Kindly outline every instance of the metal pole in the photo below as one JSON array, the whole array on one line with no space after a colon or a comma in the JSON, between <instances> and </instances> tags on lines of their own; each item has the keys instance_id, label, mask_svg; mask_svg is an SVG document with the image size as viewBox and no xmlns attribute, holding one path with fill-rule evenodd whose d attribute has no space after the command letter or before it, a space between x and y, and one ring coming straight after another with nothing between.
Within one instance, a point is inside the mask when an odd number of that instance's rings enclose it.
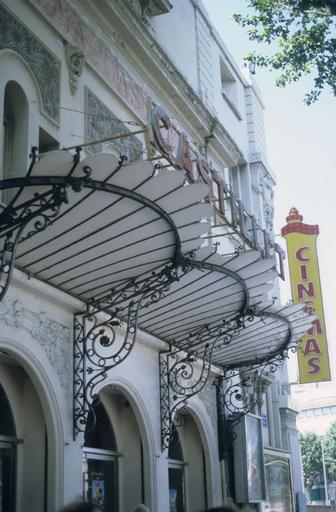
<instances>
[{"instance_id":1,"label":"metal pole","mask_svg":"<svg viewBox=\"0 0 336 512\"><path fill-rule=\"evenodd\" d=\"M325 504L328 505L330 504L328 494L327 483L327 479L325 462L324 447L323 443L323 439L321 436L321 442L322 456L323 472L324 480L325 498Z\"/></svg>"},{"instance_id":2,"label":"metal pole","mask_svg":"<svg viewBox=\"0 0 336 512\"><path fill-rule=\"evenodd\" d=\"M61 148L64 150L68 150L75 149L79 147L84 147L101 143L112 141L118 139L126 138L131 137L135 135L143 133L147 131L147 126L146 128L126 133L120 133L122 134L112 136L97 140L75 145L76 146L65 147Z\"/></svg>"}]
</instances>

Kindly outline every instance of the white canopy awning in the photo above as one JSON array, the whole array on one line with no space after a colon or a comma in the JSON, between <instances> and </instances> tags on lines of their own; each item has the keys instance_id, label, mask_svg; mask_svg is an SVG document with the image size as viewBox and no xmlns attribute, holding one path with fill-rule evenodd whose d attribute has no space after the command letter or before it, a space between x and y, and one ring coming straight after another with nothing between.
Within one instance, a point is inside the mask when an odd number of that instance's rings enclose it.
<instances>
[{"instance_id":1,"label":"white canopy awning","mask_svg":"<svg viewBox=\"0 0 336 512\"><path fill-rule=\"evenodd\" d=\"M12 190L12 200L0 215L0 239L3 243L3 261L11 251L20 269L84 301L97 311L117 312L119 319L127 321L128 303L145 290L152 296L138 307L138 327L180 350L191 351L201 357L211 347L211 361L223 367L236 367L247 362L268 358L302 335L311 322L299 307L270 307L265 309L262 305L276 275L273 259L263 259L259 251L251 250L238 255L220 256L210 247L202 247L202 235L209 230L209 224L203 220L211 215L211 205L201 201L209 190L205 184L186 184L183 172L157 168L150 162L142 160L128 164L109 154L97 154L80 161L67 151L55 151L42 156L25 178L14 178L0 182L0 188ZM124 293L131 283L132 293Z\"/></svg>"},{"instance_id":2,"label":"white canopy awning","mask_svg":"<svg viewBox=\"0 0 336 512\"><path fill-rule=\"evenodd\" d=\"M172 171L162 171L156 174L152 162L138 161L129 165L119 165L117 158L110 154L99 154L89 157L78 163L73 171L73 155L64 151L57 151L45 155L35 165L30 176L29 186L25 185L18 200L22 204L36 193L43 194L54 182L48 183L48 177L60 178L59 184L67 183L68 203L63 205L47 229L36 232L35 236L24 238L40 217L35 218L25 229L16 253L16 265L24 271L83 300L88 300L113 288L120 283L158 269L185 254L198 248L202 242L200 235L209 229L208 223L201 221L210 214L210 205L200 202L208 190L205 184L184 185L184 176L182 172ZM38 177L46 185L38 187ZM76 180L83 180L77 184L80 190L76 189ZM83 181L86 172L89 176Z\"/></svg>"},{"instance_id":3,"label":"white canopy awning","mask_svg":"<svg viewBox=\"0 0 336 512\"><path fill-rule=\"evenodd\" d=\"M290 347L295 348L302 337L310 327L314 317L306 313L304 304L285 306L274 305L270 306L262 305L254 312L247 316L243 320L243 325L234 335L231 344L218 343L213 352L212 361L224 368L234 368L255 365L271 360L275 357L282 354Z\"/></svg>"}]
</instances>

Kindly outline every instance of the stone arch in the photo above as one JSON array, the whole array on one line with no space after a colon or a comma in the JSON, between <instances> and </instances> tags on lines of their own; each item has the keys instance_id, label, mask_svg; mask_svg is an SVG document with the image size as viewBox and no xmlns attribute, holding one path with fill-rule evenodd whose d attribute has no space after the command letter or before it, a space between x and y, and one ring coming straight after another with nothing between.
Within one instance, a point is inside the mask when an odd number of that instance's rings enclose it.
<instances>
[{"instance_id":1,"label":"stone arch","mask_svg":"<svg viewBox=\"0 0 336 512\"><path fill-rule=\"evenodd\" d=\"M111 388L119 391L129 402L137 422L143 446L145 477L145 489L147 505L152 510L158 510L159 506L158 501L158 492L156 479L157 459L157 448L151 420L143 398L135 386L128 380L123 377L111 376L104 382L104 386L99 391L107 390ZM118 445L118 433L116 432L117 443Z\"/></svg>"},{"instance_id":2,"label":"stone arch","mask_svg":"<svg viewBox=\"0 0 336 512\"><path fill-rule=\"evenodd\" d=\"M2 49L0 52L0 62L2 66L8 66L6 69L6 76L3 72L3 77L0 81L1 89L3 89L7 82L11 80L18 82L27 93L28 97L37 101L38 108L41 114L43 112L42 105L42 95L36 78L30 67L22 57L16 52L10 49ZM29 97L31 93L35 97L33 98Z\"/></svg>"},{"instance_id":3,"label":"stone arch","mask_svg":"<svg viewBox=\"0 0 336 512\"><path fill-rule=\"evenodd\" d=\"M207 411L204 405L196 395L189 400L185 410L193 418L199 433L203 447L205 459L206 471L206 476L207 498L209 507L218 506L221 502L221 492L220 465L218 451L217 428L213 424Z\"/></svg>"},{"instance_id":4,"label":"stone arch","mask_svg":"<svg viewBox=\"0 0 336 512\"><path fill-rule=\"evenodd\" d=\"M30 379L32 383L40 402L48 435L48 469L47 473L48 485L48 510L56 510L63 505L64 487L64 479L63 475L64 465L64 429L61 410L66 410L65 405L62 401L62 392L59 384L54 376L54 371L47 357L42 348L39 350L31 350L31 343L25 335L25 343L16 340L12 338L0 338L0 350L15 360L24 370ZM8 374L7 377L2 375L4 387L13 410L13 415L19 415L15 405L17 402L14 395L15 391L10 389Z\"/></svg>"},{"instance_id":5,"label":"stone arch","mask_svg":"<svg viewBox=\"0 0 336 512\"><path fill-rule=\"evenodd\" d=\"M12 50L6 49L0 51L0 67L2 71L0 75L0 117L1 121L0 126L0 155L3 155L3 125L2 120L4 117L4 102L6 86L10 82L18 84L27 98L28 108L27 141L25 150L26 152L26 170L29 166L29 155L32 146L38 145L40 120L42 111L41 103L42 99L40 90L36 79L31 70L22 57Z\"/></svg>"}]
</instances>

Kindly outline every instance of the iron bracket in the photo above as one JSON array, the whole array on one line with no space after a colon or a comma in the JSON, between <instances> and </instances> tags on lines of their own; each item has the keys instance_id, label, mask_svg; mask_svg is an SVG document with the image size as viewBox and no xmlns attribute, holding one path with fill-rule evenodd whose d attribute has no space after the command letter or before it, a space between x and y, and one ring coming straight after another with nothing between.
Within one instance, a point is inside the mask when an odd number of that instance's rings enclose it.
<instances>
[{"instance_id":1,"label":"iron bracket","mask_svg":"<svg viewBox=\"0 0 336 512\"><path fill-rule=\"evenodd\" d=\"M218 431L218 440L220 459L224 459L227 451L235 437L235 427L240 421L242 417L250 413L255 413L255 408L261 405L266 382L270 380L271 376L283 365L285 360L289 358L290 353L294 353L301 349L299 344L294 344L282 349L270 359L266 359L257 363L251 363L239 368L226 368L223 375L217 378L216 384Z\"/></svg>"},{"instance_id":2,"label":"iron bracket","mask_svg":"<svg viewBox=\"0 0 336 512\"><path fill-rule=\"evenodd\" d=\"M161 444L162 450L169 448L173 425L180 426L182 419L181 414L186 407L189 399L199 393L207 383L211 370L211 364L213 349L220 346L228 345L241 325L240 315L228 322L224 321L214 326L206 326L193 333L189 334L184 342L178 346L167 351L162 351L159 355L160 385L161 434Z\"/></svg>"},{"instance_id":3,"label":"iron bracket","mask_svg":"<svg viewBox=\"0 0 336 512\"><path fill-rule=\"evenodd\" d=\"M157 272L152 272L148 277L141 280L133 280L124 285L114 289L104 296L89 303L85 313L78 313L74 315L74 351L73 366L74 376L73 387L74 438L81 432L94 427L95 419L93 403L98 400L98 393L102 383L107 377L109 372L127 358L134 346L136 337L139 311L159 301L170 288L171 284L179 279L177 270L173 264ZM90 410L93 414L93 425L87 425L87 417Z\"/></svg>"}]
</instances>

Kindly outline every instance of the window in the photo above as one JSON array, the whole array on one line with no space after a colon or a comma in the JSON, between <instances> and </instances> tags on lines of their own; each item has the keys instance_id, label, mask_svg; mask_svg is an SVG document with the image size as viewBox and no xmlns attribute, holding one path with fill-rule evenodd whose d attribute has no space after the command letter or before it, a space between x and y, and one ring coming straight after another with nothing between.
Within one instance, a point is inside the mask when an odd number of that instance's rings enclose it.
<instances>
[{"instance_id":1,"label":"window","mask_svg":"<svg viewBox=\"0 0 336 512\"><path fill-rule=\"evenodd\" d=\"M242 118L238 109L237 90L237 82L235 77L229 66L221 58L220 63L221 87L221 92L224 99L236 116L240 121Z\"/></svg>"},{"instance_id":2,"label":"window","mask_svg":"<svg viewBox=\"0 0 336 512\"><path fill-rule=\"evenodd\" d=\"M2 173L2 178L5 179L14 176L22 176L26 174L28 161L28 150L27 146L28 142L28 103L23 90L17 82L11 81L6 84L4 99L3 136ZM10 199L14 192L9 190L3 193L2 199L6 204Z\"/></svg>"},{"instance_id":3,"label":"window","mask_svg":"<svg viewBox=\"0 0 336 512\"><path fill-rule=\"evenodd\" d=\"M100 402L94 407L94 411L89 411L85 433L84 464L83 472L84 486L84 494L86 499L102 506L105 512L116 512L118 509L118 464L115 435L104 407Z\"/></svg>"},{"instance_id":4,"label":"window","mask_svg":"<svg viewBox=\"0 0 336 512\"><path fill-rule=\"evenodd\" d=\"M57 140L53 138L50 134L45 131L44 129L40 128L39 131L39 153L43 153L59 149L59 144Z\"/></svg>"}]
</instances>

